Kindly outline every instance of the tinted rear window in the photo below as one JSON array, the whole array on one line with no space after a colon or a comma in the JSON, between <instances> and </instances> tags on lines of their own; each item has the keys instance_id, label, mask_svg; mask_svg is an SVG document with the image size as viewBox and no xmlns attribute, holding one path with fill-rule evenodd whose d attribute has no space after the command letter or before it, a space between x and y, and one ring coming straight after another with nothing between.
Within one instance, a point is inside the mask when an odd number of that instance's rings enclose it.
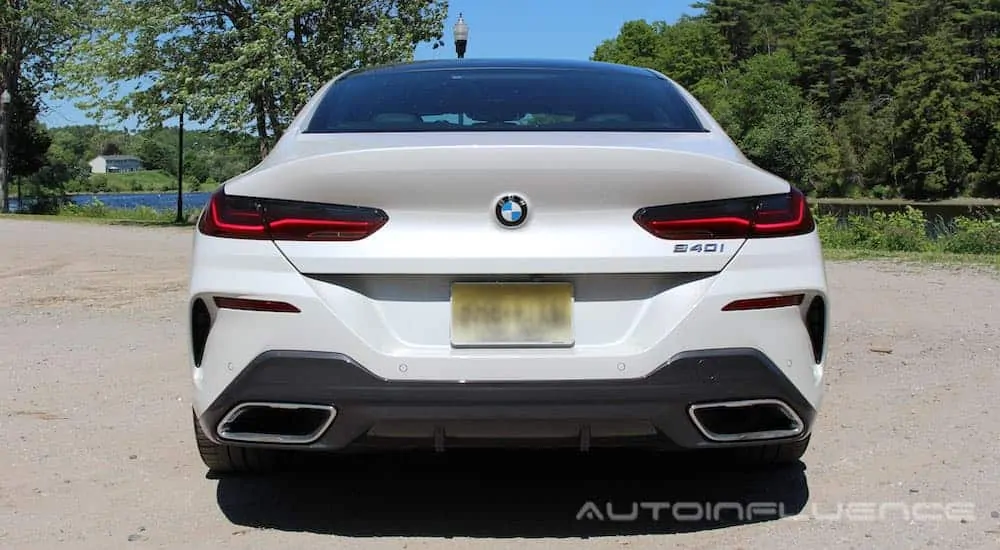
<instances>
[{"instance_id":1,"label":"tinted rear window","mask_svg":"<svg viewBox=\"0 0 1000 550\"><path fill-rule=\"evenodd\" d=\"M597 131L696 132L705 131L695 114L674 85L652 74L648 75L571 69L525 68L458 68L402 71L377 71L347 76L329 88L306 129L306 133L458 131Z\"/></svg>"}]
</instances>

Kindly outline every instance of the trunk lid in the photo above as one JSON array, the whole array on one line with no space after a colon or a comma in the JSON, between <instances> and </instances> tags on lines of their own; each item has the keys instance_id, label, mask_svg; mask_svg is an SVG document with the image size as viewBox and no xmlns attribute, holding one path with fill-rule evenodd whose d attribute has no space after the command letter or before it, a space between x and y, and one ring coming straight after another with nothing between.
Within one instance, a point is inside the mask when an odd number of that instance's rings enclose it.
<instances>
[{"instance_id":1,"label":"trunk lid","mask_svg":"<svg viewBox=\"0 0 1000 550\"><path fill-rule=\"evenodd\" d=\"M315 143L330 136L309 137L296 155L265 164L226 185L226 194L382 208L390 221L372 236L357 242L314 243L278 241L277 245L293 264L303 273L545 273L616 272L700 272L721 270L743 242L739 238L708 243L710 252L676 252L676 241L656 239L633 221L633 214L642 207L788 192L788 183L744 161L706 134L675 139L668 150L650 138L623 146L609 143L550 143L537 137L493 143L478 136L474 146L456 136L426 136L422 145L415 134L377 149L374 141L352 146L338 136L324 147ZM529 213L523 226L510 230L498 224L494 209L499 196L516 193L527 201Z\"/></svg>"}]
</instances>

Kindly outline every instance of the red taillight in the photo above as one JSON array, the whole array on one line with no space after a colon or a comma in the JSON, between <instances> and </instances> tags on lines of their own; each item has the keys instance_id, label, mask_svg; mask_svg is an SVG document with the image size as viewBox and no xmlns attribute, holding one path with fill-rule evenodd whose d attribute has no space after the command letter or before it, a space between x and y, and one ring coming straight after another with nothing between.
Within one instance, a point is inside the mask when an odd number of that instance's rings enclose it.
<instances>
[{"instance_id":1,"label":"red taillight","mask_svg":"<svg viewBox=\"0 0 1000 550\"><path fill-rule=\"evenodd\" d=\"M814 221L809 210L805 196L797 189L793 188L786 194L660 206L643 208L636 212L634 220L648 232L660 238L673 240L751 238L790 236L810 233L814 228Z\"/></svg>"},{"instance_id":2,"label":"red taillight","mask_svg":"<svg viewBox=\"0 0 1000 550\"><path fill-rule=\"evenodd\" d=\"M225 297L216 296L214 300L215 305L221 309L226 309L269 312L297 313L301 311L295 306L286 302L252 299Z\"/></svg>"},{"instance_id":3,"label":"red taillight","mask_svg":"<svg viewBox=\"0 0 1000 550\"><path fill-rule=\"evenodd\" d=\"M217 237L252 239L270 239L265 226L261 210L261 205L253 199L226 195L221 188L212 195L205 211L200 219L198 227L199 231L206 235Z\"/></svg>"},{"instance_id":4,"label":"red taillight","mask_svg":"<svg viewBox=\"0 0 1000 550\"><path fill-rule=\"evenodd\" d=\"M267 239L291 241L355 241L369 236L382 227L389 219L382 210L372 208L245 197L226 195L221 187L212 196L198 227L200 232L208 236L248 239Z\"/></svg>"},{"instance_id":5,"label":"red taillight","mask_svg":"<svg viewBox=\"0 0 1000 550\"><path fill-rule=\"evenodd\" d=\"M804 299L804 294L795 294L762 298L744 299L731 302L722 308L723 311L738 311L768 309L801 305Z\"/></svg>"}]
</instances>

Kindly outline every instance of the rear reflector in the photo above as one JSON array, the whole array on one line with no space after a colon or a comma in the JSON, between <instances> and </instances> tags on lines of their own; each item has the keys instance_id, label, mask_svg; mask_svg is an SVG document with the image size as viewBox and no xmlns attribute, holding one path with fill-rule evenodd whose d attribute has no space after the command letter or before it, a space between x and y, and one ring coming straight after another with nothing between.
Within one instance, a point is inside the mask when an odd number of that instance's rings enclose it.
<instances>
[{"instance_id":1,"label":"rear reflector","mask_svg":"<svg viewBox=\"0 0 1000 550\"><path fill-rule=\"evenodd\" d=\"M208 236L232 238L292 241L356 241L369 236L382 227L389 219L382 210L373 208L234 196L226 195L223 188L219 188L212 196L198 226L199 231Z\"/></svg>"},{"instance_id":2,"label":"rear reflector","mask_svg":"<svg viewBox=\"0 0 1000 550\"><path fill-rule=\"evenodd\" d=\"M717 239L741 239L800 235L812 232L815 226L805 196L793 187L790 192L785 194L649 207L641 209L634 214L634 220L647 231L657 237L670 240Z\"/></svg>"},{"instance_id":3,"label":"rear reflector","mask_svg":"<svg viewBox=\"0 0 1000 550\"><path fill-rule=\"evenodd\" d=\"M798 306L803 302L804 298L803 294L781 296L738 300L730 303L721 309L724 311L735 311L756 310L777 308L793 306Z\"/></svg>"},{"instance_id":4,"label":"rear reflector","mask_svg":"<svg viewBox=\"0 0 1000 550\"><path fill-rule=\"evenodd\" d=\"M218 296L213 298L215 305L221 309L226 309L269 312L297 313L301 311L295 306L286 302L263 300L226 297L220 297Z\"/></svg>"}]
</instances>

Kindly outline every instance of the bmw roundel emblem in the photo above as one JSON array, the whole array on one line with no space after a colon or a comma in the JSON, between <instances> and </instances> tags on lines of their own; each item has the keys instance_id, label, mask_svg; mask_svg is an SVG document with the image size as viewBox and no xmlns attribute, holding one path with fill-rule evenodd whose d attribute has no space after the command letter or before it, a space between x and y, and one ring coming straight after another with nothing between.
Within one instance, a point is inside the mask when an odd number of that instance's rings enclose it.
<instances>
[{"instance_id":1,"label":"bmw roundel emblem","mask_svg":"<svg viewBox=\"0 0 1000 550\"><path fill-rule=\"evenodd\" d=\"M521 225L526 221L528 213L528 207L526 202L522 197L515 195L509 195L499 199L495 207L496 216L499 222L506 227L516 227Z\"/></svg>"}]
</instances>

